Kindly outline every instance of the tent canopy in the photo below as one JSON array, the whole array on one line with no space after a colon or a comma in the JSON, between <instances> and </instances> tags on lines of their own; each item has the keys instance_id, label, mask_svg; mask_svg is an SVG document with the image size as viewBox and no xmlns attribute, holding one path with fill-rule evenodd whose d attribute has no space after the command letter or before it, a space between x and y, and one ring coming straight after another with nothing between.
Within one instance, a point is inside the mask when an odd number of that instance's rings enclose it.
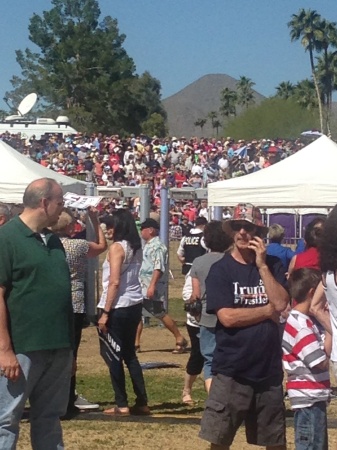
<instances>
[{"instance_id":1,"label":"tent canopy","mask_svg":"<svg viewBox=\"0 0 337 450\"><path fill-rule=\"evenodd\" d=\"M333 207L337 202L337 144L324 135L293 155L269 167L254 173L240 177L208 184L208 201L210 206L234 206L241 202L249 202L261 207L280 208L290 208Z\"/></svg>"},{"instance_id":2,"label":"tent canopy","mask_svg":"<svg viewBox=\"0 0 337 450\"><path fill-rule=\"evenodd\" d=\"M0 201L7 203L14 203L18 204L22 203L23 194L28 184L37 179L47 177L51 178L58 182L62 187L64 193L71 192L81 195L85 194L86 183L67 176L62 175L46 168L21 154L16 150L7 144L0 140Z\"/></svg>"}]
</instances>

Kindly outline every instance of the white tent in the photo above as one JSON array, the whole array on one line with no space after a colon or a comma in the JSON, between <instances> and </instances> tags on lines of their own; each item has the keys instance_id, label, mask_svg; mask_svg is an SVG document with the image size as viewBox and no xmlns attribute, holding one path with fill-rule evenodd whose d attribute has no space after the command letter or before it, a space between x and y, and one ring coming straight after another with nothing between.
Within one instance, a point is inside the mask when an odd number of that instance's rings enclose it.
<instances>
[{"instance_id":1,"label":"white tent","mask_svg":"<svg viewBox=\"0 0 337 450\"><path fill-rule=\"evenodd\" d=\"M0 140L0 201L8 203L22 203L22 199L24 191L28 184L36 179L46 177L52 178L61 184L64 193L69 192L77 193L81 195L85 194L86 183L67 176L62 175L46 168L21 154L17 151L7 144Z\"/></svg>"},{"instance_id":2,"label":"white tent","mask_svg":"<svg viewBox=\"0 0 337 450\"><path fill-rule=\"evenodd\" d=\"M274 208L313 208L333 207L337 202L337 144L324 135L318 139L293 155L274 165L249 175L209 184L208 189L208 201L210 206L234 206L241 202L250 202L259 207Z\"/></svg>"}]
</instances>

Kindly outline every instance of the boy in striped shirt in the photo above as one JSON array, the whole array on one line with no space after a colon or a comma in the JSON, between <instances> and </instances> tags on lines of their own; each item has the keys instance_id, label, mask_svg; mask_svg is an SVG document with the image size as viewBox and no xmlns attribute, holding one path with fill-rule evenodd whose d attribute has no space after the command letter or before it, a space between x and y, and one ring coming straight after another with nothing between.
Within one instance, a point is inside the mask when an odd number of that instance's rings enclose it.
<instances>
[{"instance_id":1,"label":"boy in striped shirt","mask_svg":"<svg viewBox=\"0 0 337 450\"><path fill-rule=\"evenodd\" d=\"M283 336L282 346L283 352L283 366L288 375L286 387L292 408L295 412L294 418L296 450L312 449L319 450L328 450L326 405L329 400L330 392L329 367L329 357L331 350L332 339L330 334L326 332L324 342L316 326L309 315L312 298L316 288L321 279L320 271L313 269L303 268L293 271L289 279L289 286L291 297L298 303L291 311L287 320Z\"/></svg>"}]
</instances>

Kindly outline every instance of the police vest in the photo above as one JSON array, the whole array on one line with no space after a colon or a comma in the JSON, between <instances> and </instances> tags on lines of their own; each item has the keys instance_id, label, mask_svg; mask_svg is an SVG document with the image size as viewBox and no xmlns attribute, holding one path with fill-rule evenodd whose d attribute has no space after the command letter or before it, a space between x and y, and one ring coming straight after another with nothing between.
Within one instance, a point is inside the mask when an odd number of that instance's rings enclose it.
<instances>
[{"instance_id":1,"label":"police vest","mask_svg":"<svg viewBox=\"0 0 337 450\"><path fill-rule=\"evenodd\" d=\"M195 234L189 232L184 239L184 252L185 262L182 267L182 274L186 275L189 271L194 260L196 258L205 254L207 250L201 245L201 241L203 237L203 232Z\"/></svg>"}]
</instances>

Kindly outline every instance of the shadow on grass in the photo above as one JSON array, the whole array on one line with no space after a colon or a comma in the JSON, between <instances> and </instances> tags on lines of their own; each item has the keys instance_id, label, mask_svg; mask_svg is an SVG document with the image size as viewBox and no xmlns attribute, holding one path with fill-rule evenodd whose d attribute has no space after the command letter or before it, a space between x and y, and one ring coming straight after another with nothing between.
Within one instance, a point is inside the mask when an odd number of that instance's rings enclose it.
<instances>
[{"instance_id":1,"label":"shadow on grass","mask_svg":"<svg viewBox=\"0 0 337 450\"><path fill-rule=\"evenodd\" d=\"M180 414L201 414L204 409L203 403L205 402L200 402L200 404L197 402L192 406L185 405L180 402L166 402L158 404L151 405L151 412L155 414L167 414L171 415Z\"/></svg>"},{"instance_id":2,"label":"shadow on grass","mask_svg":"<svg viewBox=\"0 0 337 450\"><path fill-rule=\"evenodd\" d=\"M182 409L180 412L176 411L174 415L169 415L166 413L157 413L153 410L153 415L147 416L134 416L118 417L104 415L102 412L93 412L79 413L75 416L68 418L64 420L83 421L105 421L152 424L175 425L200 425L201 415L194 416L190 415L194 409L185 410L185 417ZM328 429L337 429L337 419L328 419ZM294 419L287 414L286 421L286 427L292 428L294 425Z\"/></svg>"},{"instance_id":3,"label":"shadow on grass","mask_svg":"<svg viewBox=\"0 0 337 450\"><path fill-rule=\"evenodd\" d=\"M144 350L142 349L140 353L156 353L160 352L167 353L172 353L172 348L161 349L157 349L157 348L155 349ZM181 353L177 353L176 355L189 353L191 349L189 348L191 347L187 347L185 351L186 352Z\"/></svg>"},{"instance_id":4,"label":"shadow on grass","mask_svg":"<svg viewBox=\"0 0 337 450\"><path fill-rule=\"evenodd\" d=\"M151 413L154 414L172 415L179 414L201 414L204 409L204 402L200 401L191 406L183 404L182 402L166 402L154 404L150 404ZM80 414L98 413L102 413L102 410L108 407L113 407L111 406L116 404L112 401L113 402L99 402L100 407L100 411L89 411L85 412L73 411L68 412L66 418L71 417L69 418L76 417Z\"/></svg>"},{"instance_id":5,"label":"shadow on grass","mask_svg":"<svg viewBox=\"0 0 337 450\"><path fill-rule=\"evenodd\" d=\"M123 417L119 416L111 416L105 415L102 411L86 412L73 411L68 413L60 420L69 421L113 421L122 422L156 424L199 425L200 423L203 407L199 406L191 407L186 407L180 403L168 402L151 406L152 415L148 416L140 416L132 415ZM294 427L293 411L286 409L286 427ZM328 418L328 429L337 429L337 419L332 419ZM24 413L22 420L29 422L29 408ZM105 404L101 403L100 405L102 408Z\"/></svg>"},{"instance_id":6,"label":"shadow on grass","mask_svg":"<svg viewBox=\"0 0 337 450\"><path fill-rule=\"evenodd\" d=\"M182 413L178 414L175 416L168 416L165 414L161 415L155 414L148 416L139 416L135 415L125 416L111 416L103 414L100 410L99 412L89 412L81 413L71 416L64 417L63 420L67 420L82 421L86 420L89 421L113 421L135 423L139 422L143 423L152 424L160 423L167 424L180 424L197 425L200 423L201 417L197 416L194 417L186 414L186 417L182 416Z\"/></svg>"}]
</instances>

